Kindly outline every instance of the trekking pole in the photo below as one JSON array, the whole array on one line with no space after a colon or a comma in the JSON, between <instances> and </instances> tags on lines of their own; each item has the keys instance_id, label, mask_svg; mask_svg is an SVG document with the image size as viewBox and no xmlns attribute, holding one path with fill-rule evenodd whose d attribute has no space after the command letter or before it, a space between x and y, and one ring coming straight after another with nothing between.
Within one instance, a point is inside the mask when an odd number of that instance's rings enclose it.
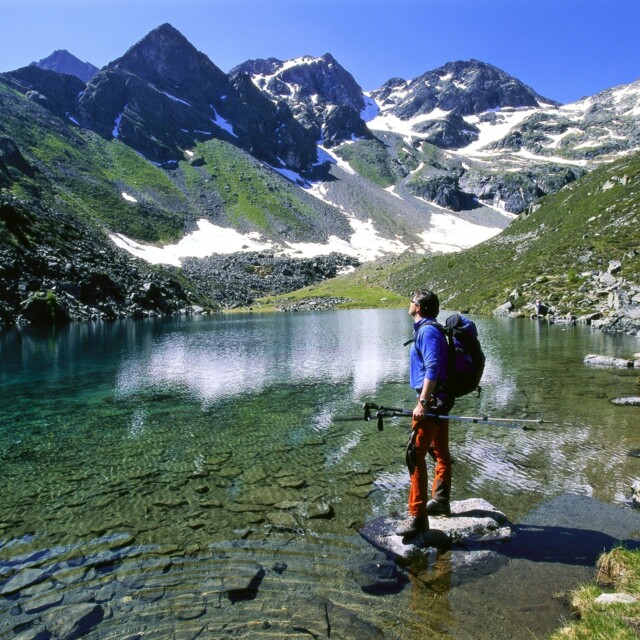
<instances>
[{"instance_id":1,"label":"trekking pole","mask_svg":"<svg viewBox=\"0 0 640 640\"><path fill-rule=\"evenodd\" d=\"M526 425L530 424L535 424L552 423L541 419L496 418L485 416L472 416L442 415L434 413L428 413L424 415L435 419L460 421L476 424L485 424L523 430L536 430L532 427ZM371 421L371 409L376 410L377 425L379 431L383 431L383 417L409 417L413 415L413 411L401 408L389 407L372 403L366 403L363 405L364 413L364 421ZM524 423L523 425L512 423Z\"/></svg>"}]
</instances>

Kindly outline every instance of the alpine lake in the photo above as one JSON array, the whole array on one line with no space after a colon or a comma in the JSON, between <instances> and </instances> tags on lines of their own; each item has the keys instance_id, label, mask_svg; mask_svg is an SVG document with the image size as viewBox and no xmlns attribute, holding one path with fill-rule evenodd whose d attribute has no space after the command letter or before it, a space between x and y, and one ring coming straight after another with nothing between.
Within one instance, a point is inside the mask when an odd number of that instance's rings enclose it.
<instances>
[{"instance_id":1,"label":"alpine lake","mask_svg":"<svg viewBox=\"0 0 640 640\"><path fill-rule=\"evenodd\" d=\"M454 462L453 499L484 498L504 513L517 530L513 541L490 545L490 561L467 567L444 550L423 567L396 568L357 533L370 519L404 513L409 483L403 457L410 420L386 418L383 432L361 418L363 402L412 408L415 397L408 385L408 348L402 344L413 335L407 310L360 310L261 315L243 314L76 324L60 328L20 328L0 332L0 639L73 638L354 638L543 638L571 615L563 593L594 577L595 556L621 536L607 532L620 515L638 525L628 540L640 538L640 515L626 504L633 481L640 477L639 409L611 404L614 397L638 395L638 369L596 369L582 364L588 352L625 358L640 350L638 338L526 320L475 318L487 360L481 396L459 399L453 414L546 420L530 429L452 422L450 432ZM561 555L548 551L562 535L571 541Z\"/></svg>"}]
</instances>

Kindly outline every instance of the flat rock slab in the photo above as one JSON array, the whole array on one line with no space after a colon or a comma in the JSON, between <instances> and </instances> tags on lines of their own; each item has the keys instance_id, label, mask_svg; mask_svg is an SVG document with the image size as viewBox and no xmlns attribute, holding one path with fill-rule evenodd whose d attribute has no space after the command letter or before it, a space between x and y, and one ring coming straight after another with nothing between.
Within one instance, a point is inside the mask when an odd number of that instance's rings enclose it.
<instances>
[{"instance_id":1,"label":"flat rock slab","mask_svg":"<svg viewBox=\"0 0 640 640\"><path fill-rule=\"evenodd\" d=\"M624 359L594 354L587 354L583 361L585 365L605 367L624 368L630 368L634 366L633 360Z\"/></svg>"},{"instance_id":2,"label":"flat rock slab","mask_svg":"<svg viewBox=\"0 0 640 640\"><path fill-rule=\"evenodd\" d=\"M630 397L624 397L616 398L611 401L614 404L622 406L640 406L640 396Z\"/></svg>"},{"instance_id":3,"label":"flat rock slab","mask_svg":"<svg viewBox=\"0 0 640 640\"><path fill-rule=\"evenodd\" d=\"M359 532L364 539L375 547L388 554L401 564L410 564L418 560L437 556L438 549L447 549L456 544L490 542L510 540L512 536L512 529L505 515L484 499L473 499L451 503L451 516L429 516L430 530L411 539L405 539L394 533L400 522L400 519L386 516L367 522Z\"/></svg>"}]
</instances>

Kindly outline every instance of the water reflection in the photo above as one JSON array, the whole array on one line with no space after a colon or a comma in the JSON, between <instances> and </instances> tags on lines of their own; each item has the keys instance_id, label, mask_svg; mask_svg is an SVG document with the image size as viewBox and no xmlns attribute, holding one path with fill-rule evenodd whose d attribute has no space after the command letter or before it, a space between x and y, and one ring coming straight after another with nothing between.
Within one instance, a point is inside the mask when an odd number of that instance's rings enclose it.
<instances>
[{"instance_id":1,"label":"water reflection","mask_svg":"<svg viewBox=\"0 0 640 640\"><path fill-rule=\"evenodd\" d=\"M238 318L234 321L215 321L207 323L197 332L185 327L156 337L153 342L140 344L123 358L118 367L116 390L120 396L134 395L149 387L182 389L199 398L204 405L209 405L222 398L257 392L284 381L288 384L349 383L354 396L373 394L382 381L391 378L402 380L406 375L406 358L401 345L402 336L407 333L408 322L400 323L396 315L381 315L371 310L349 313L288 315L281 317Z\"/></svg>"}]
</instances>

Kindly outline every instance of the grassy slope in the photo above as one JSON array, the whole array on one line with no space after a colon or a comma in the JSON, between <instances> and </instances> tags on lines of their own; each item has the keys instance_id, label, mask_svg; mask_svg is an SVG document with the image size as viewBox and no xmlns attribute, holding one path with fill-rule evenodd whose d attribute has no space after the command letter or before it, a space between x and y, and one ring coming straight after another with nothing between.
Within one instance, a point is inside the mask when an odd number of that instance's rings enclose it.
<instances>
[{"instance_id":1,"label":"grassy slope","mask_svg":"<svg viewBox=\"0 0 640 640\"><path fill-rule=\"evenodd\" d=\"M299 190L286 180L244 152L223 141L213 139L197 145L194 150L194 158L205 160L201 168L184 161L180 166L188 190L193 193L214 192L219 201L224 218L233 226L245 230L255 230L268 233L288 231L295 235L311 233L316 224L317 210L298 197Z\"/></svg>"},{"instance_id":2,"label":"grassy slope","mask_svg":"<svg viewBox=\"0 0 640 640\"><path fill-rule=\"evenodd\" d=\"M610 260L620 260L623 266L621 274L630 282L640 283L640 153L592 172L553 195L543 199L535 212L519 218L495 238L460 253L435 256L404 256L373 267L369 266L345 277L305 291L305 296L328 295L350 289L353 298L358 299L365 274L367 287L375 285L395 292L404 298L415 289L431 287L440 293L443 306L479 313L488 313L507 300L515 288L521 296L515 301L516 307L533 300L537 294L557 306L559 312L586 312L593 303L581 288L587 280L586 272L606 271Z\"/></svg>"},{"instance_id":3,"label":"grassy slope","mask_svg":"<svg viewBox=\"0 0 640 640\"><path fill-rule=\"evenodd\" d=\"M604 554L599 559L597 565L599 570L597 583L579 588L573 593L572 604L579 619L551 636L551 640L611 639L624 640L637 640L640 626L640 603L623 603L612 605L600 605L594 601L603 593L624 593L640 599L640 552L629 550L619 546Z\"/></svg>"}]
</instances>

